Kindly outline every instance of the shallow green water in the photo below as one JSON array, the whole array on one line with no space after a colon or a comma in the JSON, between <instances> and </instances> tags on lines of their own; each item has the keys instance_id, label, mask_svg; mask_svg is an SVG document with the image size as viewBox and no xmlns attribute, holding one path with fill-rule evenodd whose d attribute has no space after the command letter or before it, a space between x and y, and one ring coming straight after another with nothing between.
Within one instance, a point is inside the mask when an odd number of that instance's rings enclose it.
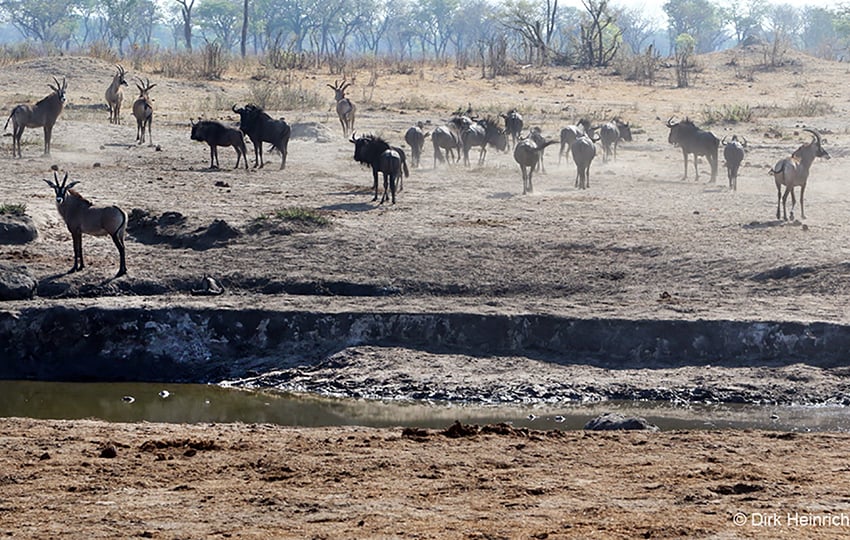
<instances>
[{"instance_id":1,"label":"shallow green water","mask_svg":"<svg viewBox=\"0 0 850 540\"><path fill-rule=\"evenodd\" d=\"M843 407L787 407L720 405L675 406L667 403L641 402L614 402L536 406L485 406L382 402L306 397L267 391L247 391L216 386L136 383L58 383L23 381L0 381L0 417L23 417L47 419L71 419L94 418L116 422L222 423L227 422L262 423L312 427L342 425L359 425L377 427L403 426L443 428L455 421L480 424L501 422L538 429L579 429L590 419L605 412L617 412L641 416L664 429L772 429L788 431L850 431L850 409Z\"/></svg>"}]
</instances>

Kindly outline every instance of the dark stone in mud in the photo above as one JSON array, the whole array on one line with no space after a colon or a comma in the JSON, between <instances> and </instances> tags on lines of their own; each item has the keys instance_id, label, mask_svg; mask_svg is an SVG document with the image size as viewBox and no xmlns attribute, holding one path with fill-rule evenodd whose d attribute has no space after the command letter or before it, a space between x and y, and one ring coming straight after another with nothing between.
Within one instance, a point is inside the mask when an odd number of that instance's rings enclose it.
<instances>
[{"instance_id":1,"label":"dark stone in mud","mask_svg":"<svg viewBox=\"0 0 850 540\"><path fill-rule=\"evenodd\" d=\"M0 301L19 300L24 300L32 298L38 285L38 281L34 274L25 266L21 265L11 265L0 262Z\"/></svg>"},{"instance_id":2,"label":"dark stone in mud","mask_svg":"<svg viewBox=\"0 0 850 540\"><path fill-rule=\"evenodd\" d=\"M0 217L0 244L25 244L38 238L38 232L31 218L26 215L12 215L2 214Z\"/></svg>"},{"instance_id":3,"label":"dark stone in mud","mask_svg":"<svg viewBox=\"0 0 850 540\"><path fill-rule=\"evenodd\" d=\"M658 431L658 427L646 421L644 418L631 416L627 417L619 413L605 413L589 421L585 425L583 429L593 431L634 430L639 430Z\"/></svg>"}]
</instances>

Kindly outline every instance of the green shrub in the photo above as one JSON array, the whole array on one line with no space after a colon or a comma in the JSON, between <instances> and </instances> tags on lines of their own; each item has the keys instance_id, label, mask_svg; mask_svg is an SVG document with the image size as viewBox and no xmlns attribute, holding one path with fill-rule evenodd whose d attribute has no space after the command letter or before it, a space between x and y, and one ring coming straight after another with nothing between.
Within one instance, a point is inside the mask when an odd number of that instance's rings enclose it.
<instances>
[{"instance_id":1,"label":"green shrub","mask_svg":"<svg viewBox=\"0 0 850 540\"><path fill-rule=\"evenodd\" d=\"M0 215L4 215L23 216L26 211L26 204L0 204Z\"/></svg>"}]
</instances>

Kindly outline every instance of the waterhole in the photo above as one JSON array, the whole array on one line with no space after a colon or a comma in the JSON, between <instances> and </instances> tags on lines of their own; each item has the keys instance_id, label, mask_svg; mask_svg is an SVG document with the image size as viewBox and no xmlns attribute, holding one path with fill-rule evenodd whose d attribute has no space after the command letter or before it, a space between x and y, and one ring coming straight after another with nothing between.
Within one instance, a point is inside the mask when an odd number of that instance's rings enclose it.
<instances>
[{"instance_id":1,"label":"waterhole","mask_svg":"<svg viewBox=\"0 0 850 540\"><path fill-rule=\"evenodd\" d=\"M147 383L75 383L20 381L0 381L0 417L18 417L67 420L92 418L113 422L222 423L232 422L263 423L307 427L354 425L373 427L417 427L443 429L455 421L471 424L508 423L516 427L539 429L581 429L588 420L608 411L640 416L664 430L685 429L767 429L785 431L850 431L850 414L845 406L771 406L724 404L679 405L663 402L612 401L539 406L497 406L334 399L266 391L233 389L214 385Z\"/></svg>"}]
</instances>

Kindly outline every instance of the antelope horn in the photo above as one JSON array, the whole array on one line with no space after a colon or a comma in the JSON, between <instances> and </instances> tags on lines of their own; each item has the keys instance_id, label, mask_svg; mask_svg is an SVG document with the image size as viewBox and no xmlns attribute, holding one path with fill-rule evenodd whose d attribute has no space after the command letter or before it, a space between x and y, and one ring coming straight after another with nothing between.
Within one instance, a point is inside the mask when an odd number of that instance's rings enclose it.
<instances>
[{"instance_id":1,"label":"antelope horn","mask_svg":"<svg viewBox=\"0 0 850 540\"><path fill-rule=\"evenodd\" d=\"M742 136L743 146L746 148L748 145L748 143L745 137Z\"/></svg>"},{"instance_id":2,"label":"antelope horn","mask_svg":"<svg viewBox=\"0 0 850 540\"><path fill-rule=\"evenodd\" d=\"M814 137L818 144L819 145L821 145L821 137L819 133L816 130L807 128L803 128L803 131L806 131L811 133Z\"/></svg>"},{"instance_id":3,"label":"antelope horn","mask_svg":"<svg viewBox=\"0 0 850 540\"><path fill-rule=\"evenodd\" d=\"M65 186L66 183L68 179L69 173L66 171L64 175L63 181L62 183L63 187L67 187L69 188L72 186ZM75 184L76 182L72 183Z\"/></svg>"}]
</instances>

